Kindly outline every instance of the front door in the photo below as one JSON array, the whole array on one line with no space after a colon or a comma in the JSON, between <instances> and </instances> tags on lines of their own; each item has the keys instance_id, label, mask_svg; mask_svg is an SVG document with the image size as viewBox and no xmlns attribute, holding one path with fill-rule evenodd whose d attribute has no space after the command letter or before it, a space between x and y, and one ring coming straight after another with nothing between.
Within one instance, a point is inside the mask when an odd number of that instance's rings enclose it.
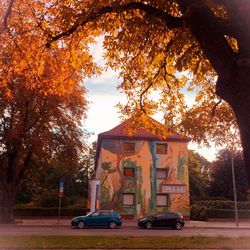
<instances>
[{"instance_id":1,"label":"front door","mask_svg":"<svg viewBox=\"0 0 250 250\"><path fill-rule=\"evenodd\" d=\"M98 225L99 216L99 212L96 212L92 214L86 218L86 222L88 226L93 226Z\"/></svg>"}]
</instances>

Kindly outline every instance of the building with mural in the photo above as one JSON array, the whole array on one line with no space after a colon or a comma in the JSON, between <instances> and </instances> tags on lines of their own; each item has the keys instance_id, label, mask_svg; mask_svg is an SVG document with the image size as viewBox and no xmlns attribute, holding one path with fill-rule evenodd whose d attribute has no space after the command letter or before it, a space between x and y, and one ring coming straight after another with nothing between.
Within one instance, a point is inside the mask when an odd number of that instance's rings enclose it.
<instances>
[{"instance_id":1,"label":"building with mural","mask_svg":"<svg viewBox=\"0 0 250 250\"><path fill-rule=\"evenodd\" d=\"M127 120L125 122L110 130L98 135L95 169L95 178L90 181L89 190L89 207L91 211L98 209L112 209L119 212L123 216L134 218L147 214L151 214L162 211L176 211L182 213L185 217L189 217L190 213L188 165L187 166L188 157L187 144L189 139L176 133L170 133L164 138L160 137L143 128L138 129L131 137L126 132L126 126ZM157 122L151 118L153 122Z\"/></svg>"}]
</instances>

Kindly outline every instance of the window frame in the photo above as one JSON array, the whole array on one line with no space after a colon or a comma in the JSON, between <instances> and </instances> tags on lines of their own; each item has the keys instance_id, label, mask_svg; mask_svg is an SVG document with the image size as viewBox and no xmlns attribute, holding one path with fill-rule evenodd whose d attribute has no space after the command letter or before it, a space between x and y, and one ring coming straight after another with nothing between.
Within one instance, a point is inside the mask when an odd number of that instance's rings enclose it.
<instances>
[{"instance_id":1,"label":"window frame","mask_svg":"<svg viewBox=\"0 0 250 250\"><path fill-rule=\"evenodd\" d=\"M156 195L156 206L159 207L167 207L169 203L169 195L168 194L158 193ZM157 200L157 196L165 196L166 198L166 205L158 205Z\"/></svg>"},{"instance_id":2,"label":"window frame","mask_svg":"<svg viewBox=\"0 0 250 250\"><path fill-rule=\"evenodd\" d=\"M164 180L168 179L169 169L170 168L156 168L156 179L163 180ZM166 177L165 178L161 177L158 177L157 175L157 171L162 171L166 172Z\"/></svg>"},{"instance_id":3,"label":"window frame","mask_svg":"<svg viewBox=\"0 0 250 250\"><path fill-rule=\"evenodd\" d=\"M126 179L134 179L136 175L136 172L134 167L124 167L123 170L123 175L125 178ZM126 176L125 173L125 169L133 169L133 176Z\"/></svg>"},{"instance_id":4,"label":"window frame","mask_svg":"<svg viewBox=\"0 0 250 250\"><path fill-rule=\"evenodd\" d=\"M135 193L123 193L122 198L122 205L125 207L134 207L135 205ZM124 204L124 195L132 195L133 197L133 204L129 205L131 204Z\"/></svg>"},{"instance_id":5,"label":"window frame","mask_svg":"<svg viewBox=\"0 0 250 250\"><path fill-rule=\"evenodd\" d=\"M123 144L123 152L126 153L135 153L135 142L129 142L125 141ZM124 145L133 145L133 150L130 151L126 150L126 146Z\"/></svg>"},{"instance_id":6,"label":"window frame","mask_svg":"<svg viewBox=\"0 0 250 250\"><path fill-rule=\"evenodd\" d=\"M168 151L168 144L166 143L159 143L161 142L158 143L157 141L156 146L156 154L158 154L167 155ZM163 152L159 152L158 150L158 146L165 146L166 148L167 149Z\"/></svg>"}]
</instances>

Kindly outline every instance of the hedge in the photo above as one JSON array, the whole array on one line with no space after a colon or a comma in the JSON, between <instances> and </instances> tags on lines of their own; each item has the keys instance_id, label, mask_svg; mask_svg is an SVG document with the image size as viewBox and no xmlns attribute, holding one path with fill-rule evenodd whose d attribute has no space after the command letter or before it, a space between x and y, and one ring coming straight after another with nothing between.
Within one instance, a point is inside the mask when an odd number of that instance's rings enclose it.
<instances>
[{"instance_id":1,"label":"hedge","mask_svg":"<svg viewBox=\"0 0 250 250\"><path fill-rule=\"evenodd\" d=\"M14 208L14 215L15 217L42 216L57 216L58 214L58 208ZM85 215L89 210L86 208L61 208L61 213L60 211L61 216L72 216ZM0 209L0 215L2 212L0 207Z\"/></svg>"},{"instance_id":2,"label":"hedge","mask_svg":"<svg viewBox=\"0 0 250 250\"><path fill-rule=\"evenodd\" d=\"M204 200L202 201L197 201L193 202L193 205L196 205L201 207L205 207L208 209L232 209L233 211L234 207L234 201L230 200ZM237 202L237 206L239 210L250 210L250 202L248 201L244 201L246 202Z\"/></svg>"},{"instance_id":3,"label":"hedge","mask_svg":"<svg viewBox=\"0 0 250 250\"><path fill-rule=\"evenodd\" d=\"M190 209L190 218L191 220L206 221L207 219L207 211L206 207L200 206L199 206L195 204L196 205L192 205Z\"/></svg>"},{"instance_id":4,"label":"hedge","mask_svg":"<svg viewBox=\"0 0 250 250\"><path fill-rule=\"evenodd\" d=\"M235 210L229 209L207 209L207 218L235 218ZM239 219L250 219L250 210L238 210L238 213Z\"/></svg>"}]
</instances>

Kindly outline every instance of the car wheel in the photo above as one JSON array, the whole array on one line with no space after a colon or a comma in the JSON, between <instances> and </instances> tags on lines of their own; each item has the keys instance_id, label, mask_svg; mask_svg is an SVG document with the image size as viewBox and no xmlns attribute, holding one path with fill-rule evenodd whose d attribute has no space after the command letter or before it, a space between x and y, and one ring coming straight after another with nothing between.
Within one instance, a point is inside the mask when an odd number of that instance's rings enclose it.
<instances>
[{"instance_id":1,"label":"car wheel","mask_svg":"<svg viewBox=\"0 0 250 250\"><path fill-rule=\"evenodd\" d=\"M110 229L114 229L118 226L117 225L115 221L111 221L109 224Z\"/></svg>"},{"instance_id":2,"label":"car wheel","mask_svg":"<svg viewBox=\"0 0 250 250\"><path fill-rule=\"evenodd\" d=\"M175 227L176 230L181 230L183 226L180 222L176 222Z\"/></svg>"},{"instance_id":3,"label":"car wheel","mask_svg":"<svg viewBox=\"0 0 250 250\"><path fill-rule=\"evenodd\" d=\"M79 229L81 229L85 228L85 222L83 221L79 221L77 225Z\"/></svg>"},{"instance_id":4,"label":"car wheel","mask_svg":"<svg viewBox=\"0 0 250 250\"><path fill-rule=\"evenodd\" d=\"M152 227L152 222L148 221L145 225L146 230L147 229L151 229Z\"/></svg>"}]
</instances>

